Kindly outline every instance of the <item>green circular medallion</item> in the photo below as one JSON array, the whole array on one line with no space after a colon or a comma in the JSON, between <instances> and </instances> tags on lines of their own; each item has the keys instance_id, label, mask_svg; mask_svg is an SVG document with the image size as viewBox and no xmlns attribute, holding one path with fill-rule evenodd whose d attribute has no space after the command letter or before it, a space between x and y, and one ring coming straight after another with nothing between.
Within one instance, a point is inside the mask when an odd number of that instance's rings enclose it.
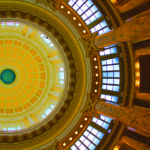
<instances>
[{"instance_id":1,"label":"green circular medallion","mask_svg":"<svg viewBox=\"0 0 150 150\"><path fill-rule=\"evenodd\" d=\"M2 82L5 84L10 84L14 82L16 78L16 76L14 71L10 69L6 69L1 72L1 77L0 77Z\"/></svg>"}]
</instances>

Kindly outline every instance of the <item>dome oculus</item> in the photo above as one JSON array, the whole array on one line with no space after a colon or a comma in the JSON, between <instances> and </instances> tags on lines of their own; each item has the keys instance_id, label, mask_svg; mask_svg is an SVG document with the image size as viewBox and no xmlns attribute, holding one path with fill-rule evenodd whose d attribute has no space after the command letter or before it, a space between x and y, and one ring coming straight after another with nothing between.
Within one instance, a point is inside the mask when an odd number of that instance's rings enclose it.
<instances>
[{"instance_id":1,"label":"dome oculus","mask_svg":"<svg viewBox=\"0 0 150 150\"><path fill-rule=\"evenodd\" d=\"M10 69L4 69L1 73L0 77L1 81L5 84L10 84L14 82L16 78L16 75L14 71Z\"/></svg>"}]
</instances>

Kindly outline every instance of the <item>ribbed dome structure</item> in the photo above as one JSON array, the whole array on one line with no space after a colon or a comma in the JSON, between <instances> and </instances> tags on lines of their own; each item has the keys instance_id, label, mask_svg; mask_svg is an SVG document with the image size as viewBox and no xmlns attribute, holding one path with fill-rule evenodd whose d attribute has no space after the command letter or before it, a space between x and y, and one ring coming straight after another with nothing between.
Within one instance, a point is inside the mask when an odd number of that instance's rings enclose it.
<instances>
[{"instance_id":1,"label":"ribbed dome structure","mask_svg":"<svg viewBox=\"0 0 150 150\"><path fill-rule=\"evenodd\" d=\"M149 130L150 123L149 119L150 115L150 82L149 78L150 74L149 68L150 62L150 10L149 12L150 4L149 0L63 0L1 0L0 3L0 149L5 150L133 150L140 149L149 150L150 131Z\"/></svg>"}]
</instances>

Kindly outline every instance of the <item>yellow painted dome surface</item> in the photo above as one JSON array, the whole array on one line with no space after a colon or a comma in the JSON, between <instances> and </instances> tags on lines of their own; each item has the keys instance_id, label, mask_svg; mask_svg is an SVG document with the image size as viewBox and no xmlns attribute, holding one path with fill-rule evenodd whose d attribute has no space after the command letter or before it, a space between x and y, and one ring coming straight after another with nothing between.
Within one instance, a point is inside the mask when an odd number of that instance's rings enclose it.
<instances>
[{"instance_id":1,"label":"yellow painted dome surface","mask_svg":"<svg viewBox=\"0 0 150 150\"><path fill-rule=\"evenodd\" d=\"M1 31L0 36L0 80L0 121L1 123L0 130L12 132L28 128L40 122L45 118L51 114L56 106L60 102L63 95L64 88L64 63L58 48L54 45L49 37L33 26L22 23L7 21L9 22L0 22Z\"/></svg>"},{"instance_id":2,"label":"yellow painted dome surface","mask_svg":"<svg viewBox=\"0 0 150 150\"><path fill-rule=\"evenodd\" d=\"M0 40L0 66L1 70L6 69L10 69L14 70L15 73L16 71L16 82L13 83L9 85L5 84L1 81L0 84L0 89L1 93L0 98L1 99L0 103L1 109L0 108L0 113L9 114L18 113L29 108L30 107L40 98L43 93L46 83L46 70L44 62L38 52L34 49L28 44L21 41L9 39L3 39L5 40Z\"/></svg>"}]
</instances>

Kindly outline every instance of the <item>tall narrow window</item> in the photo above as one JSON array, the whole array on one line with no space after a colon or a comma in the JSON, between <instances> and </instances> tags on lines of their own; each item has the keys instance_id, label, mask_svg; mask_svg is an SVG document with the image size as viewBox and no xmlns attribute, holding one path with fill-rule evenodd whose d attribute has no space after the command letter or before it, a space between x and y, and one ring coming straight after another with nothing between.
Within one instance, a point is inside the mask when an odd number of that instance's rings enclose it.
<instances>
[{"instance_id":1,"label":"tall narrow window","mask_svg":"<svg viewBox=\"0 0 150 150\"><path fill-rule=\"evenodd\" d=\"M104 60L101 61L102 69L102 89L107 90L119 92L120 85L119 87L120 81L120 73L119 58L117 57L115 58Z\"/></svg>"},{"instance_id":2,"label":"tall narrow window","mask_svg":"<svg viewBox=\"0 0 150 150\"><path fill-rule=\"evenodd\" d=\"M101 12L98 9L91 0L71 0L68 2L68 6L69 5L73 8L86 24L88 26L89 26L91 32L94 33L94 32L98 32L99 35L103 34L110 31L110 30L105 20L103 19L105 18L101 19L100 19L102 16ZM95 21L99 22L95 24ZM100 21L97 20L99 19Z\"/></svg>"}]
</instances>

